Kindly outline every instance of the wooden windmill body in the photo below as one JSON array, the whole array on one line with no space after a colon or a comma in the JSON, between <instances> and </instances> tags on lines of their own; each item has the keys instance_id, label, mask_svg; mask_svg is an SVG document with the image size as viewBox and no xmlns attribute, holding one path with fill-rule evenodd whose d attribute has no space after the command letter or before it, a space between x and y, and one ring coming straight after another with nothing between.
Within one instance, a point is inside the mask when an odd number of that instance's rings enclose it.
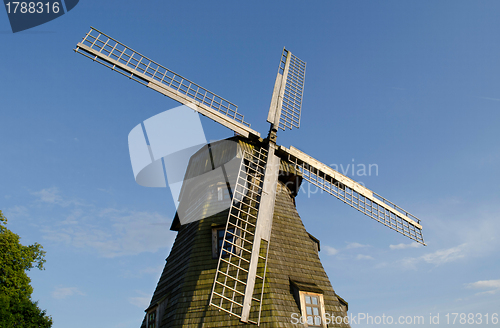
<instances>
[{"instance_id":1,"label":"wooden windmill body","mask_svg":"<svg viewBox=\"0 0 500 328\"><path fill-rule=\"evenodd\" d=\"M342 317L346 315L347 303L336 295L320 262L318 254L319 242L307 232L295 208L294 192L301 181L301 177L296 175L293 166L282 164L276 199L270 245L267 263L267 271L260 324L263 327L278 327L301 326L292 324L292 313L301 314L298 298L301 291L324 296L324 310L331 315ZM184 225L179 225L178 220L171 226L178 234L152 299L150 307L147 312L157 312L159 318L158 327L224 327L245 326L237 316L233 316L208 305L219 258L219 253L214 254L214 249L219 251L217 233L225 228L228 215L228 209L209 217ZM222 201L218 196L218 180L210 185L200 186L205 199L200 203L204 206L217 206ZM233 138L241 150L251 151L252 145L240 137ZM203 156L195 156L191 160L205 162ZM189 165L187 174L192 173L192 168L196 165ZM196 215L204 215L195 209ZM187 195L186 199L193 199Z\"/></svg>"},{"instance_id":2,"label":"wooden windmill body","mask_svg":"<svg viewBox=\"0 0 500 328\"><path fill-rule=\"evenodd\" d=\"M267 121L272 125L265 140L243 120L243 116L237 112L237 106L160 65L99 31L92 28L77 46L76 51L189 107L234 131L238 136L205 146L192 156L187 168L175 219L170 229L179 231L143 322L144 328L171 327L227 327L253 325L268 327L347 327L347 303L335 293L319 260L320 242L307 232L295 208L295 197L302 181L305 180L388 227L424 245L419 220L409 213L347 177L293 147L287 148L276 144L278 129L299 128L306 64L284 48L282 53ZM196 179L212 170L221 170L223 179ZM237 164L237 169L230 172L226 167L230 161Z\"/></svg>"}]
</instances>

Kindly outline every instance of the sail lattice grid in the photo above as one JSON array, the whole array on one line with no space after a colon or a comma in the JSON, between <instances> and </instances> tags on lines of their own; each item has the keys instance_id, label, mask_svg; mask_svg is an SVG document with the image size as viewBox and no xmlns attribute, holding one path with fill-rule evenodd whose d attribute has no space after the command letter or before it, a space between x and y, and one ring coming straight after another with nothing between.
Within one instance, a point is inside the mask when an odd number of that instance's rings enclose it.
<instances>
[{"instance_id":1,"label":"sail lattice grid","mask_svg":"<svg viewBox=\"0 0 500 328\"><path fill-rule=\"evenodd\" d=\"M189 98L193 101L205 105L214 110L246 126L251 126L244 121L244 116L237 112L238 107L233 103L223 98L174 72L146 57L116 40L94 28L91 28L75 51L116 71L138 82L147 86L152 81L159 83L164 87L179 93Z\"/></svg>"},{"instance_id":2,"label":"sail lattice grid","mask_svg":"<svg viewBox=\"0 0 500 328\"><path fill-rule=\"evenodd\" d=\"M299 128L300 126L300 122L302 102L304 88L306 67L306 63L291 53L290 62L286 82L279 124L279 128L285 131L285 128L292 129L292 127ZM289 51L284 49L280 63L280 72L284 71L284 64Z\"/></svg>"},{"instance_id":3,"label":"sail lattice grid","mask_svg":"<svg viewBox=\"0 0 500 328\"><path fill-rule=\"evenodd\" d=\"M425 245L423 238L419 219L386 199L375 193L371 192L371 199L336 179L324 171L290 154L288 154L289 160L302 175L305 180L321 189L377 221L421 244Z\"/></svg>"},{"instance_id":4,"label":"sail lattice grid","mask_svg":"<svg viewBox=\"0 0 500 328\"><path fill-rule=\"evenodd\" d=\"M267 159L267 149L256 146L251 153L245 151L241 163L238 177L228 217L223 241L219 256L218 266L211 295L210 304L216 308L235 316L241 318L246 288L249 277L250 260L254 243ZM249 323L259 324L261 310L269 243L263 239L260 245L258 266L255 278L255 286L253 291Z\"/></svg>"}]
</instances>

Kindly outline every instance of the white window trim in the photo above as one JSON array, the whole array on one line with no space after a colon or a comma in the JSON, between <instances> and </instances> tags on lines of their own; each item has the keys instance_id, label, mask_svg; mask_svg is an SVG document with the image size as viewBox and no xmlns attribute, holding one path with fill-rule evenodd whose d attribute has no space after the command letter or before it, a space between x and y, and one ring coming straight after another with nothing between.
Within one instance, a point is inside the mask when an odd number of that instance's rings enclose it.
<instances>
[{"instance_id":1,"label":"white window trim","mask_svg":"<svg viewBox=\"0 0 500 328\"><path fill-rule=\"evenodd\" d=\"M319 307L320 311L321 323L323 328L327 328L327 326L325 320L323 320L325 315L325 311L323 294L315 293L311 292L299 291L300 298L301 310L302 315L305 320L304 327L318 327L316 326L309 326L307 322L307 316L306 307L305 296L307 295L314 296L318 297L319 301Z\"/></svg>"}]
</instances>

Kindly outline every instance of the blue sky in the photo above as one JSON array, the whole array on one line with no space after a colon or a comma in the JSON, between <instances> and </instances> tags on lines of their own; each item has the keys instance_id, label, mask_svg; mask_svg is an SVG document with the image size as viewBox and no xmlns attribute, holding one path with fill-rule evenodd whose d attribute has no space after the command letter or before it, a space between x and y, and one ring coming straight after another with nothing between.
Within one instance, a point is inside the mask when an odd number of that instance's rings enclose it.
<instances>
[{"instance_id":1,"label":"blue sky","mask_svg":"<svg viewBox=\"0 0 500 328\"><path fill-rule=\"evenodd\" d=\"M264 135L268 129L266 118L282 46L286 47L308 64L300 130L279 132L278 144L297 147L326 164L339 166L377 164L378 172L370 175L346 174L420 218L427 247L414 247L411 241L323 193L299 194L297 208L309 232L321 240L321 260L337 293L349 302L349 312L378 316L425 316L427 327L429 314L440 314L440 326L446 326L445 313L500 313L500 202L500 128L500 81L499 2L493 1L276 1L270 2L200 1L81 1L71 12L51 22L20 33L11 33L6 12L0 15L1 60L0 73L0 208L9 220L9 228L20 235L24 244L40 242L47 252L46 271L31 271L35 299L54 319L54 328L139 327L175 236L169 229L175 208L168 189L145 188L135 184L128 152L127 135L136 124L179 104L71 51L93 26L178 73L237 104L251 126ZM203 118L207 139L219 139L233 135L229 130Z\"/></svg>"}]
</instances>

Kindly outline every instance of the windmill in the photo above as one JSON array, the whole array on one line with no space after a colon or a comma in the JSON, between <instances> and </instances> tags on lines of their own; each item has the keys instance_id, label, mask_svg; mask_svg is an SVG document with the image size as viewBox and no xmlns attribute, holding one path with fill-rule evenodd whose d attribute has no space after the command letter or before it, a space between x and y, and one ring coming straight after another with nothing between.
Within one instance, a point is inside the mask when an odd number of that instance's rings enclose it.
<instances>
[{"instance_id":1,"label":"windmill","mask_svg":"<svg viewBox=\"0 0 500 328\"><path fill-rule=\"evenodd\" d=\"M266 273L276 272L267 265L290 261L277 259L276 250L296 254L300 253L303 246L295 249L293 245L273 245L272 237L279 233L279 226L287 211L293 212L290 216L301 237L308 236L295 210L293 196L303 179L384 225L425 246L419 219L372 191L294 147L287 148L276 144L278 130L299 128L306 64L285 48L282 53L267 120L271 125L267 138L263 138L246 123L234 104L162 66L94 28L79 42L75 51L116 71L186 106L235 132L238 136L231 139L239 145L234 157L240 161L234 185L227 185L230 197L229 209L223 212L225 225L213 240L219 250L214 254L216 267L200 268L196 279L190 284L186 267L201 263L194 260L195 255L183 256L185 249L196 249L192 237L202 234L205 219L185 224L178 218L182 200L172 227L179 232L145 319L143 326L148 328L177 326L172 321L178 322L178 326L215 327L224 326L222 316L230 314L232 322L227 326L251 324L264 325L272 322L263 318L263 313L276 315L280 312L271 306L266 296L277 297L271 302L289 304L293 299L304 320L298 323L312 327L326 327L325 312L333 308L338 315L346 315L347 303L334 293L317 256L320 242L310 235L309 244L317 244L317 250L303 258L306 267L289 273L289 281L277 281L277 275L267 280ZM192 156L190 166L202 157L215 168L213 155L224 143L216 143ZM186 294L193 298L189 304L204 315L184 316L185 322L172 304L187 303ZM314 272L323 277L315 282L292 278L297 276L310 277L307 265L317 266ZM283 172L288 173L295 179L282 180ZM293 264L282 263L286 270L293 271ZM287 318L289 327L298 325ZM349 326L346 322L337 322L337 326ZM182 277L171 277L182 270ZM211 314L215 317L213 321L205 318ZM189 284L191 293L184 292ZM294 187L287 189L288 181ZM203 288L208 293L197 292ZM171 263L174 257L179 263ZM273 283L282 287L275 289Z\"/></svg>"}]
</instances>

